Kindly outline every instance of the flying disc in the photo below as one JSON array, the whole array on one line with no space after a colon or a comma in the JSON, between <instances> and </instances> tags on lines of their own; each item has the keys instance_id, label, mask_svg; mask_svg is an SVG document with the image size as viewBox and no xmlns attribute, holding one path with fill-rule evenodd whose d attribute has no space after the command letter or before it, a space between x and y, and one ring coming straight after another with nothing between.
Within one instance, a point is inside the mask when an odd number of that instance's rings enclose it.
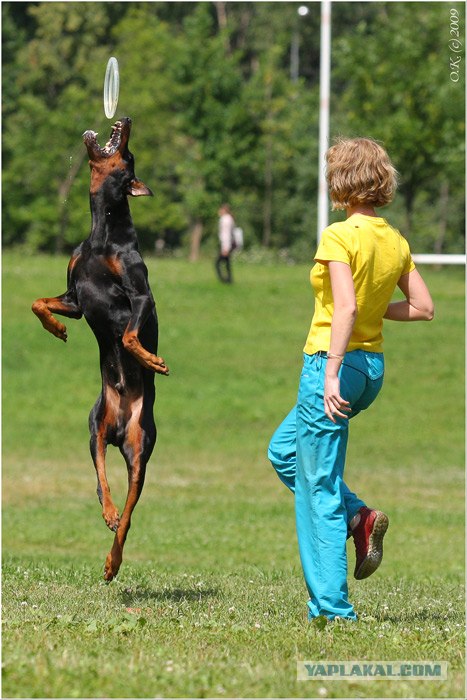
<instances>
[{"instance_id":1,"label":"flying disc","mask_svg":"<svg viewBox=\"0 0 467 700\"><path fill-rule=\"evenodd\" d=\"M115 57L110 57L108 61L105 75L103 100L104 102L104 111L107 118L111 119L114 115L118 104L119 88L119 73L118 62Z\"/></svg>"}]
</instances>

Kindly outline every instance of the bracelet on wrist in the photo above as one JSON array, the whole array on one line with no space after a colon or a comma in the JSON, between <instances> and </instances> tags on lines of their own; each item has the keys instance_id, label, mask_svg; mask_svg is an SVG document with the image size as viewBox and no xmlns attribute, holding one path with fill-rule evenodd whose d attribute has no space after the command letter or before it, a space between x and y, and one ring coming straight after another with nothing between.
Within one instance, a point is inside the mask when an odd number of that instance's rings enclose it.
<instances>
[{"instance_id":1,"label":"bracelet on wrist","mask_svg":"<svg viewBox=\"0 0 467 700\"><path fill-rule=\"evenodd\" d=\"M344 359L344 355L339 355L328 352L326 354L327 359L338 359L342 360Z\"/></svg>"}]
</instances>

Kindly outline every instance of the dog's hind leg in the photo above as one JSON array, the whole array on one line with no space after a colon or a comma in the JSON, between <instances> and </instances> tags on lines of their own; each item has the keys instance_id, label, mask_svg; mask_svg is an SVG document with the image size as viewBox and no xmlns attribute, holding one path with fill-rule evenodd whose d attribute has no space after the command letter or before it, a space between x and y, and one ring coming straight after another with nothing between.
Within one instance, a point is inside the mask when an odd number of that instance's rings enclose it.
<instances>
[{"instance_id":1,"label":"dog's hind leg","mask_svg":"<svg viewBox=\"0 0 467 700\"><path fill-rule=\"evenodd\" d=\"M97 476L97 492L102 508L102 515L107 525L112 531L116 531L120 520L118 510L113 502L106 474L105 459L109 437L116 429L118 418L118 393L106 387L91 412L89 419L89 424L91 436L90 441L90 449Z\"/></svg>"},{"instance_id":2,"label":"dog's hind leg","mask_svg":"<svg viewBox=\"0 0 467 700\"><path fill-rule=\"evenodd\" d=\"M110 582L117 574L122 561L123 549L128 532L131 526L131 516L138 501L143 488L147 463L152 452L156 439L156 430L152 414L152 405L150 411L150 416L146 415L147 420L143 420L143 397L137 397L130 405L130 413L126 428L125 438L120 450L126 461L128 473L128 491L126 501L115 536L112 548L107 557L105 564L104 578Z\"/></svg>"}]
</instances>

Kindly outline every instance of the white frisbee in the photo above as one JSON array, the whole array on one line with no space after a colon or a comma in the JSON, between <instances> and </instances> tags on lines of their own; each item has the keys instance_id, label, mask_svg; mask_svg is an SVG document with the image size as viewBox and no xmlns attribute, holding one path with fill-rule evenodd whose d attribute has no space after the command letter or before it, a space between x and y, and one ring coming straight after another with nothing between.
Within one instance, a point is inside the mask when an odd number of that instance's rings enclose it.
<instances>
[{"instance_id":1,"label":"white frisbee","mask_svg":"<svg viewBox=\"0 0 467 700\"><path fill-rule=\"evenodd\" d=\"M104 111L107 118L111 119L114 115L118 104L119 88L119 73L118 62L115 57L110 57L108 61L105 75L103 99L104 103Z\"/></svg>"}]
</instances>

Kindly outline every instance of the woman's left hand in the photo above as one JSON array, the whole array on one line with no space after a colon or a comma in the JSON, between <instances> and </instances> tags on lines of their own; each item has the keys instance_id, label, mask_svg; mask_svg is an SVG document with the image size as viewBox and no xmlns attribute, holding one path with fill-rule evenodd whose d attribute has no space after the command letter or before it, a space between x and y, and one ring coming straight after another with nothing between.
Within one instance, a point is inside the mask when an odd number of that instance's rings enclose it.
<instances>
[{"instance_id":1,"label":"woman's left hand","mask_svg":"<svg viewBox=\"0 0 467 700\"><path fill-rule=\"evenodd\" d=\"M335 416L343 418L349 418L349 414L352 410L348 401L343 399L340 394L340 382L338 376L330 376L326 375L324 389L324 407L325 413L330 420L335 423Z\"/></svg>"}]
</instances>

